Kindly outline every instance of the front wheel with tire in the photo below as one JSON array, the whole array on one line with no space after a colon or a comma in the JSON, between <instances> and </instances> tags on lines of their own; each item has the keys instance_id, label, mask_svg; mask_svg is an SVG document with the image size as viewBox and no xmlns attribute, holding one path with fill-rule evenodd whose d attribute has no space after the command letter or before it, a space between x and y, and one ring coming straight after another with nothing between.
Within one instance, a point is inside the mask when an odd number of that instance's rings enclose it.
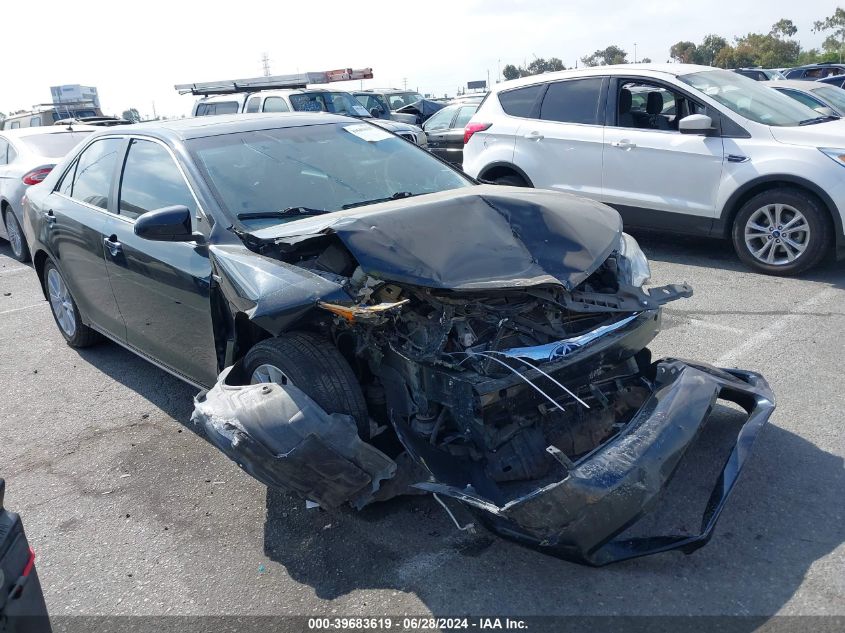
<instances>
[{"instance_id":1,"label":"front wheel with tire","mask_svg":"<svg viewBox=\"0 0 845 633\"><path fill-rule=\"evenodd\" d=\"M83 323L79 311L62 275L53 262L49 261L45 264L44 273L44 288L50 304L52 313L61 333L71 347L78 348L88 347L99 341L101 337L97 332Z\"/></svg>"},{"instance_id":2,"label":"front wheel with tire","mask_svg":"<svg viewBox=\"0 0 845 633\"><path fill-rule=\"evenodd\" d=\"M306 394L328 413L340 413L349 415L355 420L360 438L367 440L370 436L368 411L361 387L350 365L334 345L324 337L306 332L290 332L263 341L252 347L244 358L244 371L252 384L270 382L285 385L292 384Z\"/></svg>"},{"instance_id":3,"label":"front wheel with tire","mask_svg":"<svg viewBox=\"0 0 845 633\"><path fill-rule=\"evenodd\" d=\"M491 181L495 184L501 186L524 187L522 188L529 187L528 183L523 178L516 174L507 174L495 178Z\"/></svg>"},{"instance_id":4,"label":"front wheel with tire","mask_svg":"<svg viewBox=\"0 0 845 633\"><path fill-rule=\"evenodd\" d=\"M12 210L8 208L3 218L7 235L11 248L13 256L17 261L24 263L30 261L30 252L19 223Z\"/></svg>"},{"instance_id":5,"label":"front wheel with tire","mask_svg":"<svg viewBox=\"0 0 845 633\"><path fill-rule=\"evenodd\" d=\"M762 273L774 275L796 275L818 264L828 252L831 244L832 232L829 216L818 199L799 189L783 187L762 192L745 203L736 216L732 229L733 244L739 258L748 266Z\"/></svg>"}]
</instances>

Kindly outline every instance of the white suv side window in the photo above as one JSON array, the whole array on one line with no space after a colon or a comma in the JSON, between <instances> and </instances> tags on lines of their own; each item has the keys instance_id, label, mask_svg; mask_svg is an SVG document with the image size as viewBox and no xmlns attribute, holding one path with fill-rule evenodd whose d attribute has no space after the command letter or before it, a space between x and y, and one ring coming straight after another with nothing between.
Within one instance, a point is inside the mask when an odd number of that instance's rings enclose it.
<instances>
[{"instance_id":1,"label":"white suv side window","mask_svg":"<svg viewBox=\"0 0 845 633\"><path fill-rule=\"evenodd\" d=\"M550 121L596 125L599 121L599 104L603 80L600 76L587 78L557 82L549 84L540 109L540 119Z\"/></svg>"},{"instance_id":2,"label":"white suv side window","mask_svg":"<svg viewBox=\"0 0 845 633\"><path fill-rule=\"evenodd\" d=\"M678 120L691 114L704 113L704 107L679 93L658 84L631 81L622 83L617 92L617 126L621 127L651 130L678 131Z\"/></svg>"}]
</instances>

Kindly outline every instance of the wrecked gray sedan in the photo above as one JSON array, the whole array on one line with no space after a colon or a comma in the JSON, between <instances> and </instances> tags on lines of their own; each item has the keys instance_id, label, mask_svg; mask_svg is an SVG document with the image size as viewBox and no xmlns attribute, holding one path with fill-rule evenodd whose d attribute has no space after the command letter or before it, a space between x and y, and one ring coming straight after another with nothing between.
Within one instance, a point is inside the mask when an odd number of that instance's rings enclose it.
<instances>
[{"instance_id":1,"label":"wrecked gray sedan","mask_svg":"<svg viewBox=\"0 0 845 633\"><path fill-rule=\"evenodd\" d=\"M461 504L498 534L568 560L597 565L676 548L689 552L706 543L756 436L775 406L772 394L761 375L675 359L651 360L648 344L659 331L662 304L692 295L684 284L644 289L650 275L647 260L612 208L585 199L547 191L480 185L410 143L363 122L327 115L257 115L164 123L97 135L29 194L26 233L59 329L71 345L82 346L104 333L194 384L211 388L197 396L193 420L215 445L260 482L297 493L327 508L363 506L411 491L427 491ZM653 506L707 420L717 398L737 403L748 414L704 512L699 534L625 538L622 533ZM107 283L87 288L96 268L75 269L82 257L59 257L67 225L80 236L89 213L75 207L77 191L96 193L96 182L83 182L96 167L109 173L102 196L81 203L115 210L95 217L105 237ZM117 329L103 287L113 292ZM103 246L101 238L73 242Z\"/></svg>"}]
</instances>

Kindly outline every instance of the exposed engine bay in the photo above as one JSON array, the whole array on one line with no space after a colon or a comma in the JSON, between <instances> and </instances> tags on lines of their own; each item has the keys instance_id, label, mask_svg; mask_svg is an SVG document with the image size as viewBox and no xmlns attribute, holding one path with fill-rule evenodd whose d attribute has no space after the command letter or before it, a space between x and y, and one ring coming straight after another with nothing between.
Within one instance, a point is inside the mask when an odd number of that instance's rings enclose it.
<instances>
[{"instance_id":1,"label":"exposed engine bay","mask_svg":"<svg viewBox=\"0 0 845 633\"><path fill-rule=\"evenodd\" d=\"M247 259L226 250L211 251L234 306L275 337L301 327L330 342L351 368L367 406L364 423L342 412L328 413L309 397L307 384L252 384L239 360L221 374L217 386L197 398L194 421L204 427L210 440L262 482L294 491L329 508L348 503L357 508L415 489L454 498L500 535L575 562L599 565L671 549L691 552L707 542L754 438L774 408L774 397L760 374L671 359L652 361L648 343L659 333L661 305L693 294L685 283L644 289L650 275L647 260L611 209L590 201L539 191L503 193L496 187L479 194L430 196L426 203L392 202L374 211L326 216L242 238L259 257ZM718 397L738 404L749 415L704 513L700 534L614 539L653 505L706 420Z\"/></svg>"}]
</instances>

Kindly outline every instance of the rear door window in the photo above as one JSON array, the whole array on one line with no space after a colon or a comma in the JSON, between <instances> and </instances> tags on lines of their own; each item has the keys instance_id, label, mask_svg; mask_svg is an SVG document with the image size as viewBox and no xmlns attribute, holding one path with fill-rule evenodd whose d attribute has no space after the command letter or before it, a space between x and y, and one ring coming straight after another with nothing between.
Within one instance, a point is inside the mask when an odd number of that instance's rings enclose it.
<instances>
[{"instance_id":1,"label":"rear door window","mask_svg":"<svg viewBox=\"0 0 845 633\"><path fill-rule=\"evenodd\" d=\"M121 179L119 198L119 214L133 219L149 211L173 205L182 205L188 207L193 215L196 209L196 203L180 171L168 151L159 144L148 140L134 139L130 144Z\"/></svg>"},{"instance_id":2,"label":"rear door window","mask_svg":"<svg viewBox=\"0 0 845 633\"><path fill-rule=\"evenodd\" d=\"M94 142L85 149L78 159L72 184L68 195L74 199L84 203L104 209L108 209L109 194L116 166L124 143L123 139L115 138L108 138ZM63 194L67 192L62 188Z\"/></svg>"},{"instance_id":3,"label":"rear door window","mask_svg":"<svg viewBox=\"0 0 845 633\"><path fill-rule=\"evenodd\" d=\"M543 100L539 116L542 120L583 124L598 124L598 106L603 81L601 77L588 78L558 82L550 84Z\"/></svg>"},{"instance_id":4,"label":"rear door window","mask_svg":"<svg viewBox=\"0 0 845 633\"><path fill-rule=\"evenodd\" d=\"M0 139L0 165L5 165L9 162L7 157L9 145L6 140Z\"/></svg>"},{"instance_id":5,"label":"rear door window","mask_svg":"<svg viewBox=\"0 0 845 633\"><path fill-rule=\"evenodd\" d=\"M512 116L527 118L532 116L535 103L545 86L543 83L535 85L502 92L498 96L501 106L506 113Z\"/></svg>"},{"instance_id":6,"label":"rear door window","mask_svg":"<svg viewBox=\"0 0 845 633\"><path fill-rule=\"evenodd\" d=\"M255 113L259 112L261 98L257 96L250 98L247 103L246 108L246 113Z\"/></svg>"}]
</instances>

